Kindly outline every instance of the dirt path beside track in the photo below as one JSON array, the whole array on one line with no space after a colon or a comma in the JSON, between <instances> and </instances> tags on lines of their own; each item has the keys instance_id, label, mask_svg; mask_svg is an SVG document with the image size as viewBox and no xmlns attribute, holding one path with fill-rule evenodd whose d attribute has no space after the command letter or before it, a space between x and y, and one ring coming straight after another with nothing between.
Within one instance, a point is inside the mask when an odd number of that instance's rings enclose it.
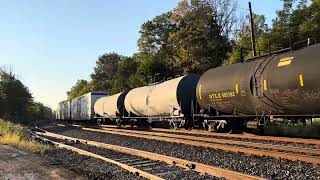
<instances>
[{"instance_id":1,"label":"dirt path beside track","mask_svg":"<svg viewBox=\"0 0 320 180\"><path fill-rule=\"evenodd\" d=\"M32 179L36 180L39 179L43 180L64 179L69 179L82 180L86 178L81 177L70 171L62 167L62 165L58 162L48 158L46 158L40 155L32 153L22 150L9 146L5 145L0 145L0 180L15 179Z\"/></svg>"}]
</instances>

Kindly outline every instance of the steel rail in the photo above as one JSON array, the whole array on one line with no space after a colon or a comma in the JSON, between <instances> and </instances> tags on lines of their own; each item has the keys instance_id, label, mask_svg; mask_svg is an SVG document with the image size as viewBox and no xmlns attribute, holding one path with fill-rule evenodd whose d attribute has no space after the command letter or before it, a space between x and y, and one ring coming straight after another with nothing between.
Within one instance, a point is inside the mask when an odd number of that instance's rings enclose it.
<instances>
[{"instance_id":1,"label":"steel rail","mask_svg":"<svg viewBox=\"0 0 320 180\"><path fill-rule=\"evenodd\" d=\"M297 143L313 145L320 145L320 140L318 139L312 139L294 138L284 137L264 136L260 136L252 134L245 133L243 134L233 134L221 133L209 132L197 130L190 131L186 130L176 130L166 129L156 128L152 128L153 131L166 132L175 132L187 134L196 135L214 136L231 138L250 139L268 141L275 141L293 143ZM102 127L118 128L117 126L109 125L99 125Z\"/></svg>"},{"instance_id":2,"label":"steel rail","mask_svg":"<svg viewBox=\"0 0 320 180\"><path fill-rule=\"evenodd\" d=\"M216 144L204 142L201 142L193 140L187 140L175 138L165 137L154 136L150 135L136 134L125 132L120 132L102 129L97 129L89 128L78 126L84 130L96 132L106 133L120 135L129 136L148 139L163 141L189 145L209 148L222 150L231 152L248 154L250 155L263 156L267 156L275 158L292 160L295 161L297 160L315 164L320 164L320 158L312 156L303 155L299 155L290 153L271 151L264 150L260 150L249 148L232 146L228 145Z\"/></svg>"},{"instance_id":3,"label":"steel rail","mask_svg":"<svg viewBox=\"0 0 320 180\"><path fill-rule=\"evenodd\" d=\"M157 176L141 170L123 163L107 158L90 152L84 150L68 145L57 142L44 138L38 135L44 134L46 133L36 132L37 138L41 138L43 140L51 143L60 148L69 150L85 156L91 157L102 160L108 163L116 165L138 176L141 176L148 179L155 180L163 180L163 178Z\"/></svg>"},{"instance_id":4,"label":"steel rail","mask_svg":"<svg viewBox=\"0 0 320 180\"><path fill-rule=\"evenodd\" d=\"M260 177L249 175L241 173L212 166L195 162L190 161L178 158L168 156L154 153L135 149L124 147L108 144L92 141L76 138L71 137L57 134L46 131L47 132L36 132L37 134L45 136L50 137L67 140L76 141L89 145L103 148L114 151L141 157L153 160L160 161L164 162L171 165L175 165L187 169L191 169L196 171L200 173L205 173L212 176L218 177L235 180L260 180L265 179Z\"/></svg>"},{"instance_id":5,"label":"steel rail","mask_svg":"<svg viewBox=\"0 0 320 180\"><path fill-rule=\"evenodd\" d=\"M284 151L298 153L312 154L316 155L320 155L320 150L316 149L301 148L299 147L281 145L267 144L263 143L247 142L231 140L222 139L218 139L203 137L190 136L184 135L174 134L170 134L154 132L142 131L132 130L128 130L109 128L103 128L101 129L122 132L128 132L138 134L149 135L165 137L176 138L190 140L207 142L214 143L232 145L244 146L249 147L265 149L271 149L280 151Z\"/></svg>"}]
</instances>

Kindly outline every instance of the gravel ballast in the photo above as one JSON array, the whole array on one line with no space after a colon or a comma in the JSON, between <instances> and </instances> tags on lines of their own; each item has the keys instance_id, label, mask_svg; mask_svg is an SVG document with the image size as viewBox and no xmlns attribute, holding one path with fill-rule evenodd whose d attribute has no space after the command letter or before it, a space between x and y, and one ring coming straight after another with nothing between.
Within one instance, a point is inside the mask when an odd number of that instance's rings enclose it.
<instances>
[{"instance_id":1,"label":"gravel ballast","mask_svg":"<svg viewBox=\"0 0 320 180\"><path fill-rule=\"evenodd\" d=\"M202 163L211 165L248 174L255 175L271 179L320 179L320 166L308 163L297 161L292 161L284 159L277 159L269 157L262 157L237 153L225 152L225 151L193 146L146 139L104 133L85 131L78 128L53 126L49 128L44 128L49 131L58 133L64 135L84 139L127 147L147 151L179 158Z\"/></svg>"},{"instance_id":2,"label":"gravel ballast","mask_svg":"<svg viewBox=\"0 0 320 180\"><path fill-rule=\"evenodd\" d=\"M110 179L114 180L133 179L143 179L143 178L135 175L121 168L109 163L104 162L104 161L86 156L81 155L77 153L67 150L57 148L53 148L53 149L45 155L53 159L57 164L61 164L68 169L88 178L89 179L95 179L99 180Z\"/></svg>"},{"instance_id":3,"label":"gravel ballast","mask_svg":"<svg viewBox=\"0 0 320 180\"><path fill-rule=\"evenodd\" d=\"M275 141L265 140L247 139L245 138L243 139L235 137L229 137L217 136L207 135L195 134L191 134L180 132L164 132L167 134L175 134L189 136L193 136L200 137L217 139L230 140L247 142L260 143L276 145L282 145L298 147L305 148L316 149L320 148L316 145L311 144L295 143L289 142ZM155 130L149 131L152 132L165 133L160 131ZM137 129L133 129L131 130L135 130Z\"/></svg>"},{"instance_id":4,"label":"gravel ballast","mask_svg":"<svg viewBox=\"0 0 320 180\"><path fill-rule=\"evenodd\" d=\"M149 160L144 158L139 157L125 154L97 147L87 145L83 144L76 144L72 146L94 153L108 158L115 159L112 157L116 156L116 158L122 157L126 157L132 159L140 159L139 161L141 161L151 161L146 164L153 163L155 163L155 165L150 166L142 168L136 167L139 169L143 170L152 174L157 174L161 177L168 180L175 179L179 180L184 179L211 180L216 180L220 178L218 178L206 175L199 174L199 173L192 170L187 171L187 170L180 168L176 166L170 166L162 162ZM151 168L153 170L144 170L147 168ZM135 161L136 164L138 161Z\"/></svg>"}]
</instances>

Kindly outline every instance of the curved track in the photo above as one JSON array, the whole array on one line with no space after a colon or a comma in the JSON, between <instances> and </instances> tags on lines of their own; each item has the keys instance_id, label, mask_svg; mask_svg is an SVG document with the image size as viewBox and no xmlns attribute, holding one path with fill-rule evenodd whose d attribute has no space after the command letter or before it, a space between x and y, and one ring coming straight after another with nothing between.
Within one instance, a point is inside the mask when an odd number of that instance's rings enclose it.
<instances>
[{"instance_id":1,"label":"curved track","mask_svg":"<svg viewBox=\"0 0 320 180\"><path fill-rule=\"evenodd\" d=\"M146 172L146 170L139 168L136 168L137 164L140 168L142 166L145 161L150 164L150 160L154 161L163 162L169 165L175 165L182 168L195 171L213 176L218 178L235 179L241 180L248 179L264 179L259 177L248 175L228 170L207 165L195 162L185 160L168 156L158 154L124 147L92 141L65 136L57 134L42 130L42 132L35 132L39 136L43 136L60 140L66 140L74 142L80 142L80 143L97 147L102 148L116 152L125 154L136 157L140 157L135 159L131 157L121 158L119 160L119 156L113 156L113 158L107 158L100 156L84 150L60 143L50 140L49 141L55 143L59 147L71 150L83 155L94 157L119 166L129 171L149 179L161 179L163 178L154 173L155 170L149 167L148 168L154 172L153 173ZM139 164L139 158L143 158L143 162ZM134 160L134 165L127 164L124 162L130 163Z\"/></svg>"},{"instance_id":2,"label":"curved track","mask_svg":"<svg viewBox=\"0 0 320 180\"><path fill-rule=\"evenodd\" d=\"M245 142L241 141L227 140L216 139L210 138L191 136L153 132L133 130L101 127L103 128L90 128L79 125L71 125L87 131L91 131L128 136L148 139L164 141L203 147L223 150L238 153L242 153L260 156L267 156L275 158L281 158L291 160L297 160L316 164L320 164L320 153L319 149L314 149L286 146L270 144Z\"/></svg>"},{"instance_id":3,"label":"curved track","mask_svg":"<svg viewBox=\"0 0 320 180\"><path fill-rule=\"evenodd\" d=\"M313 139L293 138L285 137L265 136L261 136L247 133L241 134L231 134L221 133L209 132L201 130L194 130L190 131L186 130L176 130L168 129L156 128L152 128L152 130L157 132L174 133L178 133L190 135L197 135L213 137L234 138L241 139L256 140L269 141L278 142L293 143L297 143L311 145L316 145L320 146L320 140L318 139ZM110 128L118 128L117 126L111 125L101 125L101 127Z\"/></svg>"}]
</instances>

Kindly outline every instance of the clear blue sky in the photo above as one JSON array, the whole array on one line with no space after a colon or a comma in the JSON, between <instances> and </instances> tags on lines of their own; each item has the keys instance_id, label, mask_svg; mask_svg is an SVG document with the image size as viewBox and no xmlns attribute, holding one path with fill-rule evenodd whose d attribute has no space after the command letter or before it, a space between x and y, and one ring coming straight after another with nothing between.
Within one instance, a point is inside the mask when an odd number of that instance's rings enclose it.
<instances>
[{"instance_id":1,"label":"clear blue sky","mask_svg":"<svg viewBox=\"0 0 320 180\"><path fill-rule=\"evenodd\" d=\"M162 13L172 9L178 4L179 0L103 0L30 0L26 1L10 0L0 0L0 66L4 65L12 67L14 71L18 76L29 88L36 100L55 108L59 101L66 99L66 92L79 79L89 79L89 76L92 71L98 56L106 52L117 52L124 55L131 55L137 51L137 40L139 35L138 31L142 23ZM267 16L269 23L275 15L275 11L281 7L281 1L268 1L252 0L254 11L259 14L263 14ZM239 11L245 14L247 7L247 0L239 0L240 7Z\"/></svg>"}]
</instances>

